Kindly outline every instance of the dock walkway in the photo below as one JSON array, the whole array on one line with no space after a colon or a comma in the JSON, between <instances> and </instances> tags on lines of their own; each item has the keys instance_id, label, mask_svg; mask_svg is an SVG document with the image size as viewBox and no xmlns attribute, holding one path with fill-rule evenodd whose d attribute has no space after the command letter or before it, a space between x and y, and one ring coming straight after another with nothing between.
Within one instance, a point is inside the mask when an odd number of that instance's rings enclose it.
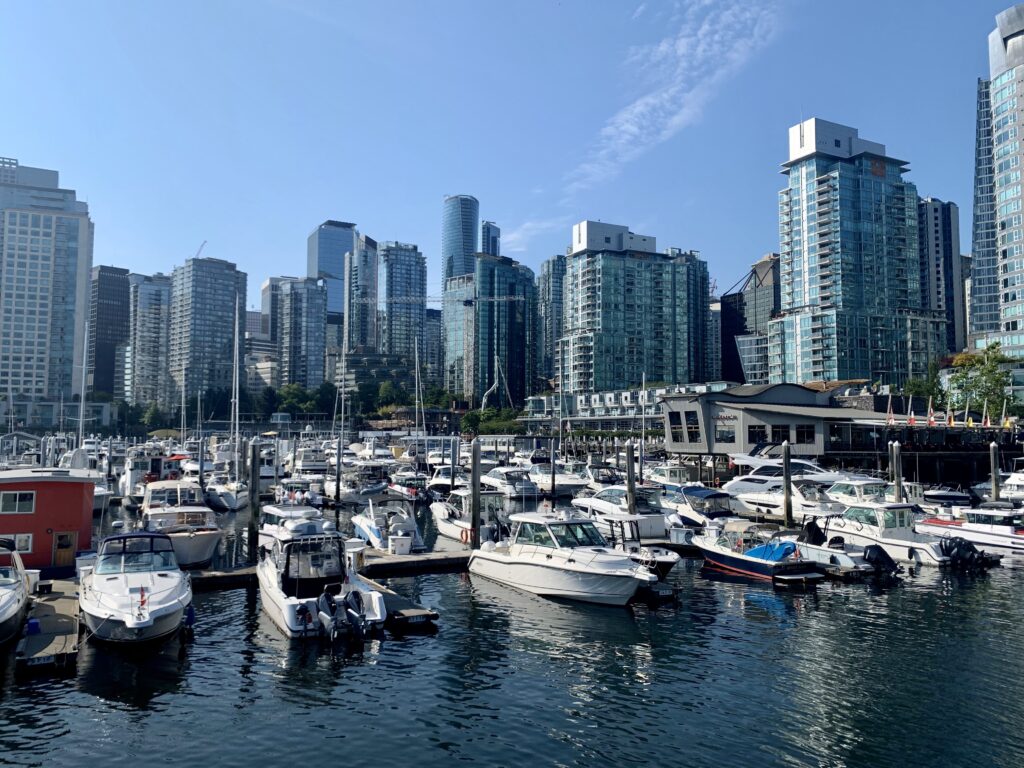
<instances>
[{"instance_id":1,"label":"dock walkway","mask_svg":"<svg viewBox=\"0 0 1024 768\"><path fill-rule=\"evenodd\" d=\"M18 643L15 655L17 672L26 672L50 670L70 670L75 667L79 646L79 610L77 594L77 586L73 581L52 581L52 593L33 596L33 604L28 616L29 621L38 621L39 632L32 634L26 633Z\"/></svg>"}]
</instances>

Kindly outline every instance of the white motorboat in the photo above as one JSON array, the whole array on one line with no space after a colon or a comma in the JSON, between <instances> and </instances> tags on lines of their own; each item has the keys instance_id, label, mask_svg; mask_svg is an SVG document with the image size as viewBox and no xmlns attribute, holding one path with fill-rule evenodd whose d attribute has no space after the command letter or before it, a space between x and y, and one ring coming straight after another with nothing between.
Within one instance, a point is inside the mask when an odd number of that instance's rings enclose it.
<instances>
[{"instance_id":1,"label":"white motorboat","mask_svg":"<svg viewBox=\"0 0 1024 768\"><path fill-rule=\"evenodd\" d=\"M663 547L642 545L639 533L639 526L643 519L640 515L622 514L605 515L603 519L610 529L610 535L606 538L611 547L627 555L632 560L656 575L660 580L664 580L668 574L679 562L681 558L677 553Z\"/></svg>"},{"instance_id":2,"label":"white motorboat","mask_svg":"<svg viewBox=\"0 0 1024 768\"><path fill-rule=\"evenodd\" d=\"M589 479L581 475L567 472L556 462L554 474L551 464L535 463L530 466L529 473L530 478L542 493L555 496L572 495L587 487Z\"/></svg>"},{"instance_id":3,"label":"white motorboat","mask_svg":"<svg viewBox=\"0 0 1024 768\"><path fill-rule=\"evenodd\" d=\"M355 571L347 567L344 540L331 523L318 519L293 518L286 521L277 531L270 545L261 546L257 570L262 608L283 633L290 638L319 635L329 637L347 636L358 641L371 629L383 626L387 614L382 594L368 586Z\"/></svg>"},{"instance_id":4,"label":"white motorboat","mask_svg":"<svg viewBox=\"0 0 1024 768\"><path fill-rule=\"evenodd\" d=\"M930 488L918 482L903 480L902 484L902 501L918 505L926 512L933 513L955 506L971 506L971 498L969 494L944 487ZM886 485L885 497L887 501L895 502L895 484L890 482Z\"/></svg>"},{"instance_id":5,"label":"white motorboat","mask_svg":"<svg viewBox=\"0 0 1024 768\"><path fill-rule=\"evenodd\" d=\"M427 490L437 498L446 498L455 488L469 484L464 468L459 466L454 467L454 482L452 466L438 465L427 485Z\"/></svg>"},{"instance_id":6,"label":"white motorboat","mask_svg":"<svg viewBox=\"0 0 1024 768\"><path fill-rule=\"evenodd\" d=\"M591 464L583 471L588 480L587 487L596 492L603 490L610 486L625 484L625 478L622 472L612 466L604 464Z\"/></svg>"},{"instance_id":7,"label":"white motorboat","mask_svg":"<svg viewBox=\"0 0 1024 768\"><path fill-rule=\"evenodd\" d=\"M666 492L677 492L687 486L700 484L691 479L694 468L678 464L664 464L654 466L645 471L644 481L656 483L662 487Z\"/></svg>"},{"instance_id":8,"label":"white motorboat","mask_svg":"<svg viewBox=\"0 0 1024 768\"><path fill-rule=\"evenodd\" d=\"M171 539L164 534L137 532L108 537L102 542L94 565L82 567L79 600L81 614L91 637L105 641L130 643L160 639L178 631L193 597L189 577L178 568Z\"/></svg>"},{"instance_id":9,"label":"white motorboat","mask_svg":"<svg viewBox=\"0 0 1024 768\"><path fill-rule=\"evenodd\" d=\"M955 536L963 538L988 551L1006 555L1013 555L1015 560L1024 557L1024 523L1021 510L1008 502L986 502L977 508L963 507L942 510L932 517L926 518L916 523L915 530L920 533L943 537Z\"/></svg>"},{"instance_id":10,"label":"white motorboat","mask_svg":"<svg viewBox=\"0 0 1024 768\"><path fill-rule=\"evenodd\" d=\"M183 569L204 567L210 563L223 537L223 533L217 524L214 512L202 502L203 494L197 483L186 481L157 481L147 486L140 513L138 529L146 532L166 534L172 542L177 563Z\"/></svg>"},{"instance_id":11,"label":"white motorboat","mask_svg":"<svg viewBox=\"0 0 1024 768\"><path fill-rule=\"evenodd\" d=\"M329 475L324 482L324 498L329 500L333 503L352 504L357 504L361 505L367 503L369 496L361 494L357 476L350 471L342 474L340 484L335 475Z\"/></svg>"},{"instance_id":12,"label":"white motorboat","mask_svg":"<svg viewBox=\"0 0 1024 768\"><path fill-rule=\"evenodd\" d=\"M894 561L918 568L923 567L986 568L999 560L984 556L971 543L959 538L941 539L934 535L919 533L914 529L919 508L914 505L877 502L863 502L848 507L842 516L831 520L830 527L835 534L843 537L845 543L865 547L875 544L880 545Z\"/></svg>"},{"instance_id":13,"label":"white motorboat","mask_svg":"<svg viewBox=\"0 0 1024 768\"><path fill-rule=\"evenodd\" d=\"M705 527L702 532L692 538L692 543L700 549L704 559L704 565L737 575L776 582L784 581L804 584L813 583L823 578L813 563L801 557L795 542L782 540L775 535L779 532L778 526L771 524L762 524L740 519L733 519Z\"/></svg>"},{"instance_id":14,"label":"white motorboat","mask_svg":"<svg viewBox=\"0 0 1024 768\"><path fill-rule=\"evenodd\" d=\"M0 646L20 635L26 614L29 597L27 575L13 539L0 538Z\"/></svg>"},{"instance_id":15,"label":"white motorboat","mask_svg":"<svg viewBox=\"0 0 1024 768\"><path fill-rule=\"evenodd\" d=\"M516 451L511 461L512 464L528 468L528 469L535 464L550 464L551 460L551 456L546 449L541 448L532 450Z\"/></svg>"},{"instance_id":16,"label":"white motorboat","mask_svg":"<svg viewBox=\"0 0 1024 768\"><path fill-rule=\"evenodd\" d=\"M322 511L317 508L297 502L283 502L285 503L263 505L261 509L258 532L258 546L271 547L276 539L286 534L286 524L295 520L323 520Z\"/></svg>"},{"instance_id":17,"label":"white motorboat","mask_svg":"<svg viewBox=\"0 0 1024 768\"><path fill-rule=\"evenodd\" d=\"M207 482L205 496L207 504L214 509L231 512L237 511L247 506L249 502L249 492L248 485L244 481L232 478L226 474L212 474Z\"/></svg>"},{"instance_id":18,"label":"white motorboat","mask_svg":"<svg viewBox=\"0 0 1024 768\"><path fill-rule=\"evenodd\" d=\"M663 497L662 504L668 511L666 521L670 527L702 527L723 519L736 517L732 507L732 497L724 491L697 485L685 486L677 492Z\"/></svg>"},{"instance_id":19,"label":"white motorboat","mask_svg":"<svg viewBox=\"0 0 1024 768\"><path fill-rule=\"evenodd\" d=\"M409 541L409 551L416 552L425 551L426 547L418 526L414 513L409 502L402 500L389 500L375 504L371 499L368 507L351 518L352 523L356 536L378 550L388 551L391 539L397 537L407 537Z\"/></svg>"},{"instance_id":20,"label":"white motorboat","mask_svg":"<svg viewBox=\"0 0 1024 768\"><path fill-rule=\"evenodd\" d=\"M740 458L743 454L729 455L736 467L754 466L748 473L734 478L722 485L723 490L735 496L741 493L762 491L781 486L783 477L782 459L759 458L755 465L748 464ZM824 469L814 462L807 459L792 459L790 463L791 478L809 480L823 484L831 484L849 480L874 480L868 476Z\"/></svg>"},{"instance_id":21,"label":"white motorboat","mask_svg":"<svg viewBox=\"0 0 1024 768\"><path fill-rule=\"evenodd\" d=\"M791 505L794 522L801 525L806 517L833 514L841 514L845 508L845 504L832 499L818 482L803 479L791 481ZM735 502L741 509L757 516L784 517L784 490L781 486L765 491L740 493L735 498Z\"/></svg>"},{"instance_id":22,"label":"white motorboat","mask_svg":"<svg viewBox=\"0 0 1024 768\"><path fill-rule=\"evenodd\" d=\"M877 479L855 479L838 481L825 490L825 494L834 501L848 506L866 503L881 503L886 501L887 482Z\"/></svg>"},{"instance_id":23,"label":"white motorboat","mask_svg":"<svg viewBox=\"0 0 1024 768\"><path fill-rule=\"evenodd\" d=\"M511 539L498 544L486 542L470 555L469 572L540 596L614 605L624 605L635 595L638 588L655 583L658 577L622 553L610 548L590 520L571 517L558 518L536 513L521 513L510 516L513 527Z\"/></svg>"},{"instance_id":24,"label":"white motorboat","mask_svg":"<svg viewBox=\"0 0 1024 768\"><path fill-rule=\"evenodd\" d=\"M293 456L290 467L291 474L306 477L322 477L328 472L328 465L324 451L317 446L306 445L298 447Z\"/></svg>"},{"instance_id":25,"label":"white motorboat","mask_svg":"<svg viewBox=\"0 0 1024 768\"><path fill-rule=\"evenodd\" d=\"M472 520L472 491L468 488L456 488L446 501L436 501L430 505L430 510L439 535L469 544L471 540ZM496 539L500 526L500 515L504 513L506 498L502 491L480 489L480 519L481 523L480 536L481 541Z\"/></svg>"},{"instance_id":26,"label":"white motorboat","mask_svg":"<svg viewBox=\"0 0 1024 768\"><path fill-rule=\"evenodd\" d=\"M426 498L426 489L428 478L427 474L412 470L403 470L394 474L387 488L406 499L417 501Z\"/></svg>"},{"instance_id":27,"label":"white motorboat","mask_svg":"<svg viewBox=\"0 0 1024 768\"><path fill-rule=\"evenodd\" d=\"M532 498L538 496L540 492L538 486L531 478L527 470L516 466L495 467L481 477L481 485L502 492L506 497L515 499Z\"/></svg>"},{"instance_id":28,"label":"white motorboat","mask_svg":"<svg viewBox=\"0 0 1024 768\"><path fill-rule=\"evenodd\" d=\"M272 487L273 496L277 504L297 504L320 508L325 500L319 493L312 489L310 481L299 478L288 478L280 481L277 486Z\"/></svg>"},{"instance_id":29,"label":"white motorboat","mask_svg":"<svg viewBox=\"0 0 1024 768\"><path fill-rule=\"evenodd\" d=\"M628 491L626 486L612 486L589 497L579 497L572 500L572 505L578 513L592 520L602 534L610 535L611 531L604 518L609 515L617 515L628 512ZM663 539L666 534L666 516L672 513L661 503L662 493L661 488L649 487L637 487L635 491L635 514L642 518L639 524L639 535L645 539Z\"/></svg>"},{"instance_id":30,"label":"white motorboat","mask_svg":"<svg viewBox=\"0 0 1024 768\"><path fill-rule=\"evenodd\" d=\"M867 578L894 579L902 568L877 544L863 546L847 543L844 536L829 535L829 523L841 514L824 514L818 517L807 519L799 533L782 533L778 538L795 542L799 557L814 563L817 568L835 578L849 581L862 580Z\"/></svg>"}]
</instances>

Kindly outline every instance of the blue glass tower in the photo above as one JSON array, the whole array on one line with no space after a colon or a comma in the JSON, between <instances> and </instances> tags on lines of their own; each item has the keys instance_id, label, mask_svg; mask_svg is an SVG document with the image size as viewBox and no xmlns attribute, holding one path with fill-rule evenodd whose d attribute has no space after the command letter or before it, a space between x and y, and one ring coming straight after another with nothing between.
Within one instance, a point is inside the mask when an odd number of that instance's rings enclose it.
<instances>
[{"instance_id":1,"label":"blue glass tower","mask_svg":"<svg viewBox=\"0 0 1024 768\"><path fill-rule=\"evenodd\" d=\"M474 255L478 250L478 238L479 203L475 197L468 195L445 196L443 207L441 252L444 279L474 274Z\"/></svg>"}]
</instances>

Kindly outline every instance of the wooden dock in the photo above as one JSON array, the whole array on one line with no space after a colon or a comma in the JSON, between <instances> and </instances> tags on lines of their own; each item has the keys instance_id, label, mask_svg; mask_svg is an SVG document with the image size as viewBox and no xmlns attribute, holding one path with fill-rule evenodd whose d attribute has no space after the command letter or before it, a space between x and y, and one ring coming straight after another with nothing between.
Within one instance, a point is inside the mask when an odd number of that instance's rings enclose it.
<instances>
[{"instance_id":1,"label":"wooden dock","mask_svg":"<svg viewBox=\"0 0 1024 768\"><path fill-rule=\"evenodd\" d=\"M69 581L52 581L52 593L33 596L33 604L28 616L29 621L38 621L39 632L30 635L27 624L25 632L16 649L16 672L27 673L57 670L71 671L75 668L79 645L79 610L76 583Z\"/></svg>"},{"instance_id":2,"label":"wooden dock","mask_svg":"<svg viewBox=\"0 0 1024 768\"><path fill-rule=\"evenodd\" d=\"M382 553L371 549L366 552L365 562L361 572L365 576L375 578L383 578L441 573L461 573L467 571L471 550L433 552L405 555L394 555Z\"/></svg>"}]
</instances>

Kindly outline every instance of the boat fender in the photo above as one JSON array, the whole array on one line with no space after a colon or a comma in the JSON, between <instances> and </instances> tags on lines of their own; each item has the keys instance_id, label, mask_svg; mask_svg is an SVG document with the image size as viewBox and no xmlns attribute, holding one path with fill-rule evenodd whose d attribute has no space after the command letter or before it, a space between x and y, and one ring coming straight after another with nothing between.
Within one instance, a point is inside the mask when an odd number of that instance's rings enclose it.
<instances>
[{"instance_id":1,"label":"boat fender","mask_svg":"<svg viewBox=\"0 0 1024 768\"><path fill-rule=\"evenodd\" d=\"M193 604L190 602L186 610L185 619L185 625L187 628L191 628L194 626L196 617L195 614L195 610Z\"/></svg>"},{"instance_id":2,"label":"boat fender","mask_svg":"<svg viewBox=\"0 0 1024 768\"><path fill-rule=\"evenodd\" d=\"M460 541L464 544L469 544L471 539L471 532L467 529L463 529L460 533Z\"/></svg>"}]
</instances>

